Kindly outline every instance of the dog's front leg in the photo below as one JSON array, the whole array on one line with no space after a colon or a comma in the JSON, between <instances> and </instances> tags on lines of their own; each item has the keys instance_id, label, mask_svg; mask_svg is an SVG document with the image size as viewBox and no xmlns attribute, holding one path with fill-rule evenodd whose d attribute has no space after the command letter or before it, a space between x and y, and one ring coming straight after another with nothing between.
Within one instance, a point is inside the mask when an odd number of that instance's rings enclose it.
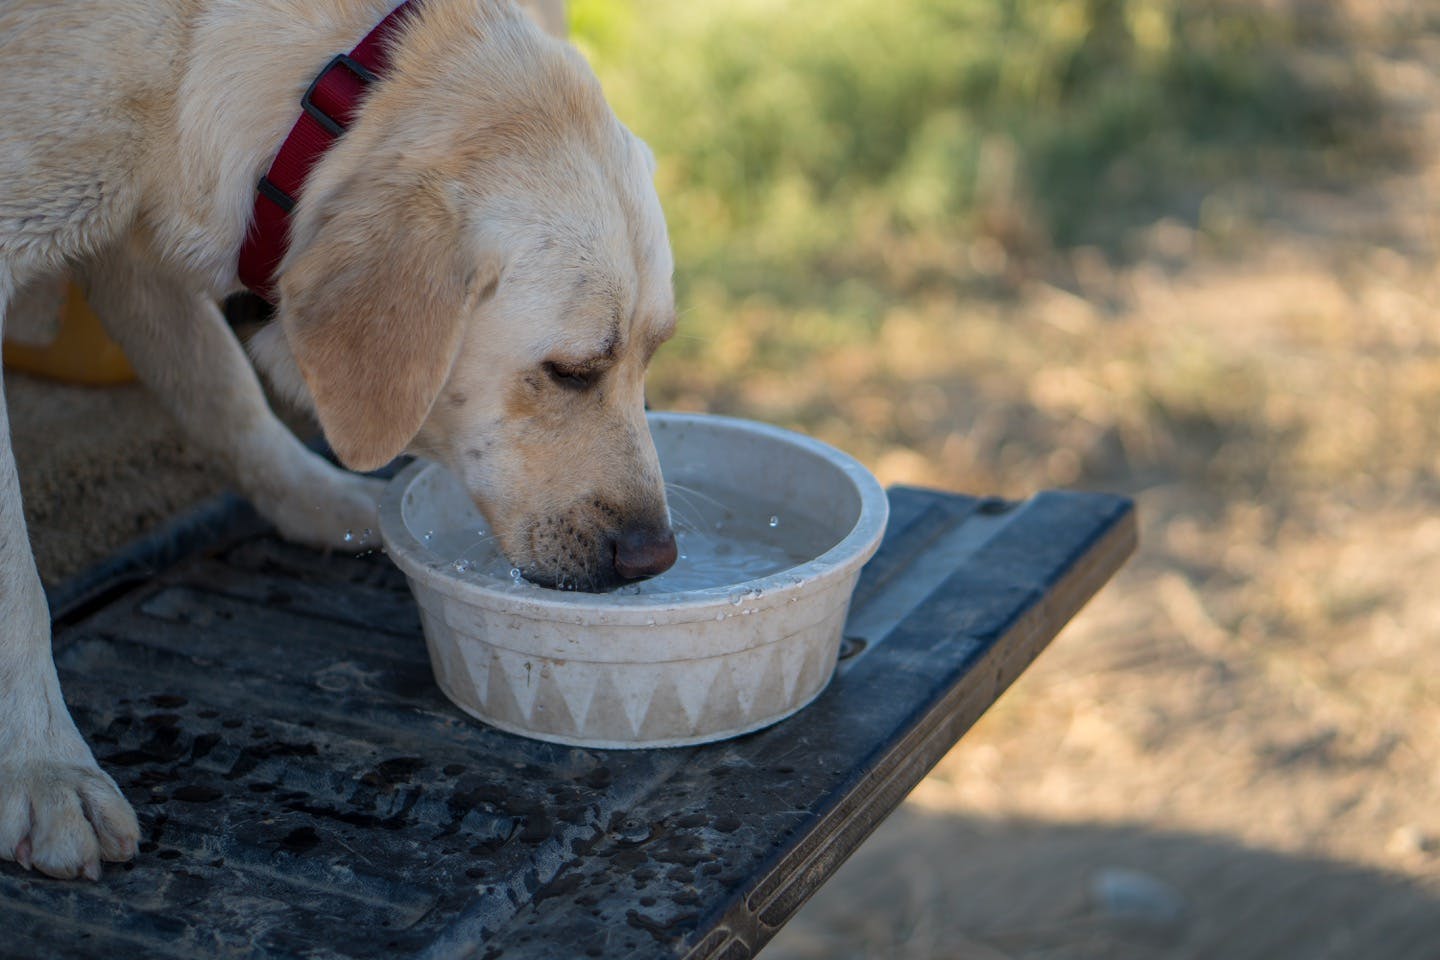
<instances>
[{"instance_id":1,"label":"dog's front leg","mask_svg":"<svg viewBox=\"0 0 1440 960\"><path fill-rule=\"evenodd\" d=\"M52 656L48 607L28 541L3 392L0 381L0 857L56 877L98 879L101 860L120 861L131 859L136 851L139 831L134 813L112 779L100 769L66 710ZM0 262L0 334L10 285L7 267Z\"/></svg>"},{"instance_id":2,"label":"dog's front leg","mask_svg":"<svg viewBox=\"0 0 1440 960\"><path fill-rule=\"evenodd\" d=\"M122 346L139 376L169 409L188 438L225 467L241 492L289 539L312 545L355 551L378 543L377 502L384 483L340 470L306 448L271 411L250 362L214 302L145 263L113 255L86 269L82 275L90 300L111 335Z\"/></svg>"}]
</instances>

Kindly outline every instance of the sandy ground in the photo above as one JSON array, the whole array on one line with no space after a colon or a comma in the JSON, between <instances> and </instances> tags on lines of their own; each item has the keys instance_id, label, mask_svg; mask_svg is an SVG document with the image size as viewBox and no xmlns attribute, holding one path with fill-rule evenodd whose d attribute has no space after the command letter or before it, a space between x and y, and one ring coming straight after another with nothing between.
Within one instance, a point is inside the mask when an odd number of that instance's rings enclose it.
<instances>
[{"instance_id":1,"label":"sandy ground","mask_svg":"<svg viewBox=\"0 0 1440 960\"><path fill-rule=\"evenodd\" d=\"M183 442L169 418L139 385L97 388L62 385L6 370L5 390L28 527L43 581L55 585L160 524L163 520L223 489L223 479Z\"/></svg>"},{"instance_id":2,"label":"sandy ground","mask_svg":"<svg viewBox=\"0 0 1440 960\"><path fill-rule=\"evenodd\" d=\"M1435 414L1440 393L1440 86L1435 38L1388 46L1368 62L1400 126L1418 147L1412 162L1359 180L1272 189L1239 238L1220 247L1180 221L1157 224L1141 262L1120 269L1078 257L1071 287L1037 282L1000 319L1068 337L1109 337L1119 359L1034 374L1027 399L1073 422L1049 464L1051 478L1127 490L1139 500L1143 543L1134 560L763 953L766 960L865 958L1440 958L1440 445ZM923 442L878 458L885 478L961 486L977 460L1003 460L1004 445L976 442L971 431L947 447ZM1109 408L1147 362L1169 379L1142 392L1180 407L1169 434ZM1173 349L1215 367L1194 377L1209 399L1185 413ZM1216 392L1235 392L1230 417Z\"/></svg>"}]
</instances>

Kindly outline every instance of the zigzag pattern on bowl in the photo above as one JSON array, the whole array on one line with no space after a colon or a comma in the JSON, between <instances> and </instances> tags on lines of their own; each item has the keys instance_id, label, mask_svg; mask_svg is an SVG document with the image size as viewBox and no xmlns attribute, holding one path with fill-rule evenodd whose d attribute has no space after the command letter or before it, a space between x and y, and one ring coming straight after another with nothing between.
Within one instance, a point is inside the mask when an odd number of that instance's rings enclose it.
<instances>
[{"instance_id":1,"label":"zigzag pattern on bowl","mask_svg":"<svg viewBox=\"0 0 1440 960\"><path fill-rule=\"evenodd\" d=\"M812 698L827 682L834 668L845 612L843 608L806 637L793 637L724 656L648 664L550 660L522 654L468 636L443 650L432 647L432 660L441 689L455 702L485 720L561 737L622 742L680 738L704 734L708 737L751 728L782 717ZM422 619L432 615L422 607Z\"/></svg>"}]
</instances>

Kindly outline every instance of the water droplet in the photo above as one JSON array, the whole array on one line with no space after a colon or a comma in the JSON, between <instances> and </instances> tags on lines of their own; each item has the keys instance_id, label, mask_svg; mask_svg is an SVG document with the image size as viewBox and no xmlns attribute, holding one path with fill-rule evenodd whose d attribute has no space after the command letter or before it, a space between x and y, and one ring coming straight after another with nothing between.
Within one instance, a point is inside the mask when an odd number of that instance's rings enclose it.
<instances>
[{"instance_id":1,"label":"water droplet","mask_svg":"<svg viewBox=\"0 0 1440 960\"><path fill-rule=\"evenodd\" d=\"M768 523L769 527L774 528L778 527L780 522L778 516L770 516Z\"/></svg>"},{"instance_id":2,"label":"water droplet","mask_svg":"<svg viewBox=\"0 0 1440 960\"><path fill-rule=\"evenodd\" d=\"M514 581L520 581L523 575L522 570L518 567L512 567L509 572L510 578Z\"/></svg>"},{"instance_id":3,"label":"water droplet","mask_svg":"<svg viewBox=\"0 0 1440 960\"><path fill-rule=\"evenodd\" d=\"M422 535L422 540L427 543L432 540L434 534L434 530L428 530Z\"/></svg>"},{"instance_id":4,"label":"water droplet","mask_svg":"<svg viewBox=\"0 0 1440 960\"><path fill-rule=\"evenodd\" d=\"M347 529L343 536L343 542L348 543L346 544L353 542L355 538L353 531Z\"/></svg>"},{"instance_id":5,"label":"water droplet","mask_svg":"<svg viewBox=\"0 0 1440 960\"><path fill-rule=\"evenodd\" d=\"M366 527L362 532L362 538L367 541L372 539L373 533L372 529Z\"/></svg>"}]
</instances>

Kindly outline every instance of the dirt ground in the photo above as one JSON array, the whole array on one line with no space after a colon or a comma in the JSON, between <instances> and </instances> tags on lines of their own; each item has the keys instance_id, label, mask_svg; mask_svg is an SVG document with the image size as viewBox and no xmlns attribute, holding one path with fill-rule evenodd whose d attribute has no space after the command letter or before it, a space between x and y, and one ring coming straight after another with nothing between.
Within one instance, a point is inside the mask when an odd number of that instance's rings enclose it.
<instances>
[{"instance_id":1,"label":"dirt ground","mask_svg":"<svg viewBox=\"0 0 1440 960\"><path fill-rule=\"evenodd\" d=\"M1434 34L1381 40L1358 51L1383 95L1393 124L1416 148L1406 163L1325 182L1253 185L1261 199L1227 237L1176 219L1150 227L1142 258L1120 268L1082 250L1070 258L1069 280L1032 280L1016 303L977 307L962 321L983 331L1006 326L1033 332L1038 360L1000 359L1000 375L1031 363L1020 394L965 398L995 405L996 422L955 406L967 429L872 453L885 479L1023 494L1027 468L1049 482L1127 490L1139 501L1143 542L1135 558L764 952L766 960L1076 958L1440 958L1440 315L1440 41ZM914 357L944 356L937 328L896 316L882 334L912 343ZM986 434L1027 436L1007 446ZM1357 19L1385 11L1355 4ZM1041 430L1015 428L1038 417Z\"/></svg>"}]
</instances>

